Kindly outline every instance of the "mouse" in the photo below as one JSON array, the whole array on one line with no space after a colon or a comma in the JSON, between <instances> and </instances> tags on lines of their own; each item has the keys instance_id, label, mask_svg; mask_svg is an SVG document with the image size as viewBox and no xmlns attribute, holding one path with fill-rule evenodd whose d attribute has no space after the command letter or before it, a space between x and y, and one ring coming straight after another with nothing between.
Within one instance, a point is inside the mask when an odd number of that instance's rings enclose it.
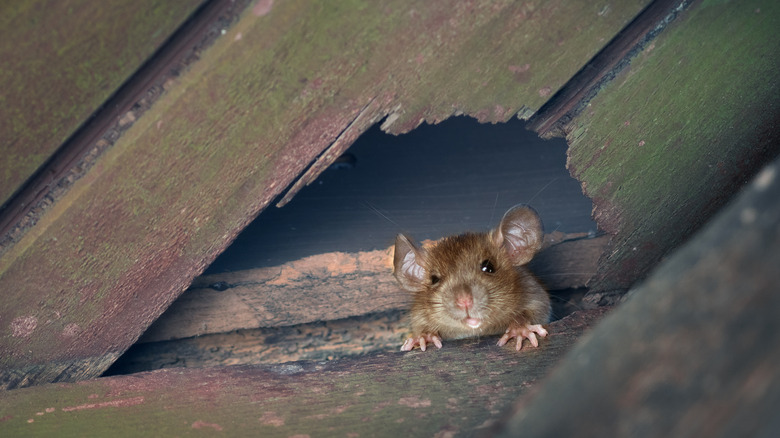
<instances>
[{"instance_id":1,"label":"mouse","mask_svg":"<svg viewBox=\"0 0 780 438\"><path fill-rule=\"evenodd\" d=\"M402 289L413 294L410 315L412 332L402 345L401 351L412 351L417 345L424 352L430 343L441 349L443 340L459 339L502 334L497 346L503 346L515 338L515 350L521 351L525 339L533 347L538 347L540 338L546 337L548 332L542 325L550 322L551 304L547 291L526 265L541 248L544 236L542 222L537 212L529 205L521 204L511 208L505 213L497 227L487 232L469 232L443 238L429 247L422 247L404 233L396 235L393 258L393 274Z\"/></svg>"}]
</instances>

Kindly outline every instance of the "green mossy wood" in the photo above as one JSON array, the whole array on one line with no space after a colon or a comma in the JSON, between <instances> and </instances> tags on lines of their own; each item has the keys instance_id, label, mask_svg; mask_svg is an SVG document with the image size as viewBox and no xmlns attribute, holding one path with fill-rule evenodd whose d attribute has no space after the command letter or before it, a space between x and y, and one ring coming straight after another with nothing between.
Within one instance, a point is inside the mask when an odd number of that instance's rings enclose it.
<instances>
[{"instance_id":1,"label":"green mossy wood","mask_svg":"<svg viewBox=\"0 0 780 438\"><path fill-rule=\"evenodd\" d=\"M17 188L38 169L51 154L182 24L202 0L164 2L152 0L114 1L109 8L100 2L80 0L66 2L45 0L28 1L5 1L0 4L0 113L0 145L3 149L0 164L0 205L7 201Z\"/></svg>"},{"instance_id":2,"label":"green mossy wood","mask_svg":"<svg viewBox=\"0 0 780 438\"><path fill-rule=\"evenodd\" d=\"M566 128L570 145L568 167L573 176L582 182L585 192L594 202L594 216L600 227L615 236L590 286L593 291L627 289L672 249L681 243L741 188L757 170L780 151L778 132L780 120L780 67L779 54L780 2L754 0L737 2L705 1L685 11L656 39L650 42L590 103Z\"/></svg>"},{"instance_id":3,"label":"green mossy wood","mask_svg":"<svg viewBox=\"0 0 780 438\"><path fill-rule=\"evenodd\" d=\"M485 122L499 122L534 111L643 8L645 1L622 2L608 9L590 2L547 1L419 2L366 3L357 2L258 1L178 80L166 86L167 92L13 247L0 257L0 287L4 292L4 305L0 311L0 379L6 387L97 377L136 339L243 228L329 146L309 178L341 152L364 130L386 116L384 128L393 133L406 132L424 121L437 122L457 113L470 114Z\"/></svg>"}]
</instances>

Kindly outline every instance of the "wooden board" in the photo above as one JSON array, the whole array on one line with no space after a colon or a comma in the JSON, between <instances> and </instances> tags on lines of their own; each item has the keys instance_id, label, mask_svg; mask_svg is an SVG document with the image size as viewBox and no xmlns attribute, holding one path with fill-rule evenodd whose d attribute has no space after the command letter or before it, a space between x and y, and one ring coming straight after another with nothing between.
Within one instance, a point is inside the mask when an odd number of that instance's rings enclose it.
<instances>
[{"instance_id":1,"label":"wooden board","mask_svg":"<svg viewBox=\"0 0 780 438\"><path fill-rule=\"evenodd\" d=\"M780 407L780 297L777 286L780 280L780 161L776 160L764 169L743 193L688 243L666 260L642 285L631 292L630 298L597 326L563 361L547 381L515 407L515 414L499 436L559 437L564 436L696 436L719 437L750 436L778 436L780 428L776 415Z\"/></svg>"},{"instance_id":2,"label":"wooden board","mask_svg":"<svg viewBox=\"0 0 780 438\"><path fill-rule=\"evenodd\" d=\"M146 342L144 337L126 351L103 375L127 374L173 367L202 367L244 364L272 364L306 360L331 360L364 355L377 352L396 352L411 330L408 312L392 310L336 320L322 321L279 327L239 329L225 333L206 334L188 338L165 341ZM606 306L584 302L587 288L552 292L553 320L564 318L575 312Z\"/></svg>"},{"instance_id":3,"label":"wooden board","mask_svg":"<svg viewBox=\"0 0 780 438\"><path fill-rule=\"evenodd\" d=\"M310 178L327 165L362 132L385 115L384 128L393 133L407 132L424 121L437 122L456 113L470 114L485 122L498 122L534 111L636 14L646 1L622 2L607 13L589 2L396 2L378 7L358 2L314 5L304 1L268 2L258 2L179 79L171 82L167 92L95 164L0 260L0 288L6 291L0 315L0 379L6 387L93 377L102 373L115 358L129 347L242 228L316 160Z\"/></svg>"},{"instance_id":4,"label":"wooden board","mask_svg":"<svg viewBox=\"0 0 780 438\"><path fill-rule=\"evenodd\" d=\"M780 280L776 267L780 261L780 160L758 176L749 191L689 244L668 260L625 304L611 313L570 352L567 347L606 310L584 312L550 325L551 334L538 349L518 353L491 345L493 340L471 340L449 343L437 351L383 354L340 361L197 369L175 369L68 384L55 384L9 391L0 400L0 430L9 435L76 435L88 430L98 435L153 434L183 435L222 432L234 434L263 432L267 436L300 434L369 435L377 430L410 435L489 434L547 436L666 436L671 435L714 436L775 435L778 429L773 414L780 406L780 386L776 364L780 350L777 310L780 306L774 286ZM525 394L506 425L501 423L514 397ZM552 374L545 377L559 354L566 354Z\"/></svg>"},{"instance_id":5,"label":"wooden board","mask_svg":"<svg viewBox=\"0 0 780 438\"><path fill-rule=\"evenodd\" d=\"M195 369L174 369L97 379L74 384L54 384L9 391L0 400L0 431L5 435L68 436L84 434L123 436L151 435L184 436L209 434L281 436L372 436L378 433L396 436L475 435L483 432L498 419L517 397L533 387L584 332L606 312L604 308L578 314L549 326L551 332L538 349L517 352L509 346L501 348L494 345L495 339L469 340L446 343L441 350L385 353L335 361L297 362L268 366L243 366Z\"/></svg>"},{"instance_id":6,"label":"wooden board","mask_svg":"<svg viewBox=\"0 0 780 438\"><path fill-rule=\"evenodd\" d=\"M780 87L775 78L780 77L780 64L776 56L780 49L776 31L780 26L780 2L754 0L746 2L701 2L682 12L658 38L644 45L627 67L614 73L615 79L601 87L599 92L565 128L570 146L568 168L582 183L586 193L594 202L594 215L599 227L615 237L590 286L593 291L625 289L641 278L667 254L686 239L720 208L766 163L780 152Z\"/></svg>"},{"instance_id":7,"label":"wooden board","mask_svg":"<svg viewBox=\"0 0 780 438\"><path fill-rule=\"evenodd\" d=\"M5 66L0 71L0 136L3 143L3 158L0 162L0 205L4 204L9 198L55 151L95 111L141 66L189 16L203 0L164 2L149 0L112 2L110 7L84 0L66 2L37 0L21 2L4 2L0 7L0 58Z\"/></svg>"}]
</instances>

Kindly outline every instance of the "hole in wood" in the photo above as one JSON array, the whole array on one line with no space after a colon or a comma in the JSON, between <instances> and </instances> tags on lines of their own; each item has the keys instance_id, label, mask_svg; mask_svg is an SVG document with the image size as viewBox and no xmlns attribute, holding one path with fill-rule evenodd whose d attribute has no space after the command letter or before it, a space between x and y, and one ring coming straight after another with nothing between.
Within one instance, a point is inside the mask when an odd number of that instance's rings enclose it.
<instances>
[{"instance_id":1,"label":"hole in wood","mask_svg":"<svg viewBox=\"0 0 780 438\"><path fill-rule=\"evenodd\" d=\"M431 240L466 231L485 231L495 226L509 207L519 203L530 203L541 215L548 241L532 267L552 292L555 320L580 307L586 281L590 278L605 244L590 217L592 204L565 168L567 144L562 139L542 140L516 119L504 124L483 125L470 118L456 117L434 126L424 125L401 137L384 134L376 125L360 137L346 154L283 208L268 207L143 336L105 375L122 374L168 367L288 362L301 359L324 360L376 351L397 351L408 328L404 310L410 297L396 285L391 273L392 246L396 233L405 232L420 240Z\"/></svg>"}]
</instances>

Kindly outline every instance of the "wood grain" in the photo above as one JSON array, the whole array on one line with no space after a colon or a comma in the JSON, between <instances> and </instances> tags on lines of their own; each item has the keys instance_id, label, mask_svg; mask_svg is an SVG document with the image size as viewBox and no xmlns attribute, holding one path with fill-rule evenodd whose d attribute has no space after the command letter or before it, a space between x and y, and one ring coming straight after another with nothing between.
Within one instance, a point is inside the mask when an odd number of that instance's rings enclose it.
<instances>
[{"instance_id":1,"label":"wood grain","mask_svg":"<svg viewBox=\"0 0 780 438\"><path fill-rule=\"evenodd\" d=\"M610 82L599 87L599 92L565 128L569 145L567 167L574 177L582 182L584 191L594 202L594 218L602 230L615 235L608 253L600 263L598 273L589 285L594 292L624 290L646 275L660 260L688 238L723 206L760 169L780 152L780 100L776 99L779 84L772 78L780 76L780 65L772 56L779 48L774 36L780 23L780 3L766 0L741 4L697 2L683 12L654 40L641 49Z\"/></svg>"},{"instance_id":2,"label":"wood grain","mask_svg":"<svg viewBox=\"0 0 780 438\"><path fill-rule=\"evenodd\" d=\"M20 3L4 3L0 8L0 58L6 66L0 73L0 137L3 143L3 158L0 162L0 205L7 207L6 202L88 118L163 44L200 4L201 0L189 0L180 2L118 1L107 7L81 0L68 3L42 0ZM80 156L71 163L60 162L60 167L46 174L50 179L53 173L68 169L79 161ZM0 211L0 236L7 231L6 211ZM28 207L34 200L25 200Z\"/></svg>"}]
</instances>

